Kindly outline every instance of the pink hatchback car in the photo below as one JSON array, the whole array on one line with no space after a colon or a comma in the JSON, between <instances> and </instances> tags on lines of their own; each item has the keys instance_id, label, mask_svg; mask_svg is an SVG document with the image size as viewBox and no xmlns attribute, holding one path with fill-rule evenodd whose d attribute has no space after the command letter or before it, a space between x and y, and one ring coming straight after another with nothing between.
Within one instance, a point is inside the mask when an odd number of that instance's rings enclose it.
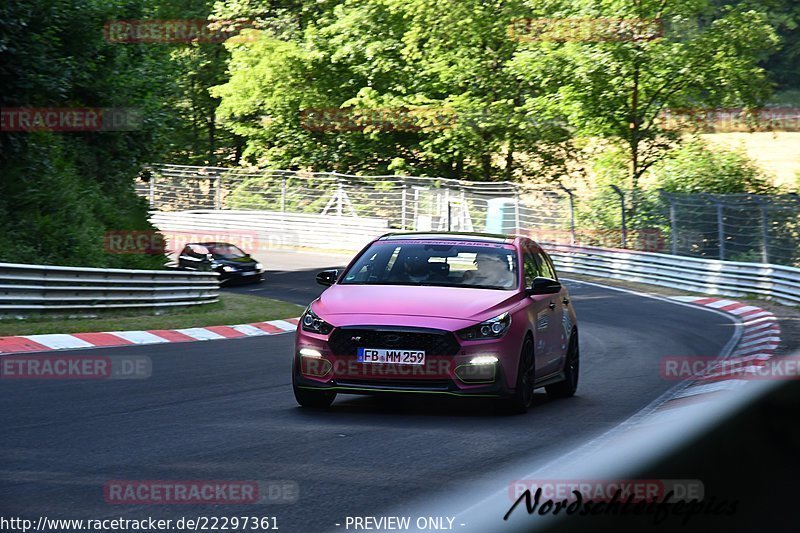
<instances>
[{"instance_id":1,"label":"pink hatchback car","mask_svg":"<svg viewBox=\"0 0 800 533\"><path fill-rule=\"evenodd\" d=\"M549 256L534 242L526 237L467 233L406 233L385 235L367 245L342 272L330 269L317 275L317 282L330 287L304 311L297 329L292 380L295 397L302 407L328 407L338 394L421 393L500 398L514 412L525 412L532 403L534 389L544 387L550 396L567 397L575 394L579 371L578 327L567 289L560 284Z\"/></svg>"}]
</instances>

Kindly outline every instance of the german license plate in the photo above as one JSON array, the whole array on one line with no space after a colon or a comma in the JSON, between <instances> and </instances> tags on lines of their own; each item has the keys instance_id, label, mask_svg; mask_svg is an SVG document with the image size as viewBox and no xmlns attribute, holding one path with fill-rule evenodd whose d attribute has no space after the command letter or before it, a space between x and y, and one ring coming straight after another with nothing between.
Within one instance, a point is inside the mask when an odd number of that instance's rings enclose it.
<instances>
[{"instance_id":1,"label":"german license plate","mask_svg":"<svg viewBox=\"0 0 800 533\"><path fill-rule=\"evenodd\" d=\"M399 364L424 365L425 361L425 352L420 350L388 349L366 348L358 348L357 357L357 361L363 363L388 364Z\"/></svg>"},{"instance_id":2,"label":"german license plate","mask_svg":"<svg viewBox=\"0 0 800 533\"><path fill-rule=\"evenodd\" d=\"M245 276L255 275L258 273L255 271L245 271L247 272L243 272L244 277Z\"/></svg>"}]
</instances>

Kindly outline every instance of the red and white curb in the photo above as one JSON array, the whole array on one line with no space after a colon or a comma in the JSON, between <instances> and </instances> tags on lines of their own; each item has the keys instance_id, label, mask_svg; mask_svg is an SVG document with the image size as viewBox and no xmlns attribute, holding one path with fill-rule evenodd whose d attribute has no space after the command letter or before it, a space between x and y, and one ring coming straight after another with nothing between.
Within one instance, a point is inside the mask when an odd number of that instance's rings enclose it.
<instances>
[{"instance_id":1,"label":"red and white curb","mask_svg":"<svg viewBox=\"0 0 800 533\"><path fill-rule=\"evenodd\" d=\"M211 326L170 330L124 331L89 333L30 335L0 337L0 354L106 347L201 341L249 337L282 334L295 331L299 318L290 318L285 320L279 320L227 326Z\"/></svg>"},{"instance_id":2,"label":"red and white curb","mask_svg":"<svg viewBox=\"0 0 800 533\"><path fill-rule=\"evenodd\" d=\"M669 415L686 408L700 404L714 395L739 388L756 376L765 365L769 364L780 342L780 327L777 317L772 313L756 306L720 298L679 296L672 299L687 303L709 307L735 316L742 326L742 335L737 345L728 356L721 360L720 368L729 370L714 371L712 367L709 372L692 381L654 409L653 415ZM682 412L680 416L686 415Z\"/></svg>"}]
</instances>

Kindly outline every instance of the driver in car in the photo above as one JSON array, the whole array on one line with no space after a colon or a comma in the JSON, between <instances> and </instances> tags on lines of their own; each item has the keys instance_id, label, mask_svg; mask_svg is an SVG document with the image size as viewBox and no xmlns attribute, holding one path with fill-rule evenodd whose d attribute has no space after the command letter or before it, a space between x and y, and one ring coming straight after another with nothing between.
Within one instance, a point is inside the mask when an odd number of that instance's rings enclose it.
<instances>
[{"instance_id":1,"label":"driver in car","mask_svg":"<svg viewBox=\"0 0 800 533\"><path fill-rule=\"evenodd\" d=\"M429 281L430 274L430 270L427 256L418 254L413 254L405 257L403 261L403 270L397 275L392 277L391 281L409 281L414 283Z\"/></svg>"}]
</instances>

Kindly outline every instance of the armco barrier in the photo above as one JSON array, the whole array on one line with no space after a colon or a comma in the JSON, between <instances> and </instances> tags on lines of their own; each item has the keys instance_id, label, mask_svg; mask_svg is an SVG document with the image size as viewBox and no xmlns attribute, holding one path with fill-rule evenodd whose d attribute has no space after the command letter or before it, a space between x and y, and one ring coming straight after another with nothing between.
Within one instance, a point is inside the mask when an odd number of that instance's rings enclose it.
<instances>
[{"instance_id":1,"label":"armco barrier","mask_svg":"<svg viewBox=\"0 0 800 533\"><path fill-rule=\"evenodd\" d=\"M662 286L696 292L729 296L744 296L753 295L769 300L792 305L800 305L800 268L766 264L710 260L654 253L542 243L557 265L559 272L582 274Z\"/></svg>"},{"instance_id":2,"label":"armco barrier","mask_svg":"<svg viewBox=\"0 0 800 533\"><path fill-rule=\"evenodd\" d=\"M217 272L190 272L111 269L0 263L0 315L30 311L88 311L102 309L178 307L218 302L219 284Z\"/></svg>"}]
</instances>

